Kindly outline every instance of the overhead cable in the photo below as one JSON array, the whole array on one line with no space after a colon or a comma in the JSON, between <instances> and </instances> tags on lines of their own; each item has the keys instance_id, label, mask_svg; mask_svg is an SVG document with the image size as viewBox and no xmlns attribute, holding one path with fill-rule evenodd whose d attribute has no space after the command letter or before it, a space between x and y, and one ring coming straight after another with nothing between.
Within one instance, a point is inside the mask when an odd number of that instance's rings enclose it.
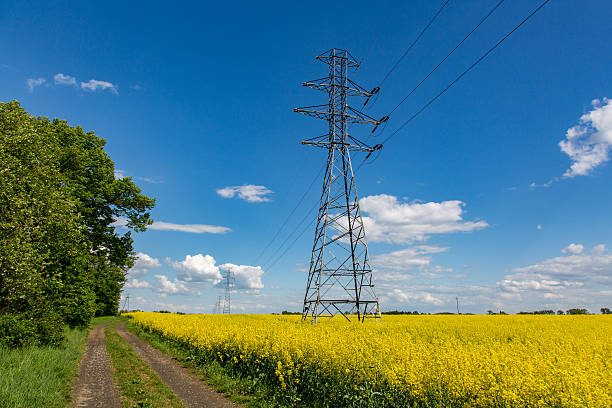
<instances>
[{"instance_id":1,"label":"overhead cable","mask_svg":"<svg viewBox=\"0 0 612 408\"><path fill-rule=\"evenodd\" d=\"M401 62L408 54L416 44L437 18L449 2L451 0L446 0L433 16L428 23L410 45L398 60L387 73L384 77L382 81L372 90L372 94L375 94L379 92L382 85L389 77ZM364 107L366 106L370 98L368 98L364 103Z\"/></svg>"},{"instance_id":2,"label":"overhead cable","mask_svg":"<svg viewBox=\"0 0 612 408\"><path fill-rule=\"evenodd\" d=\"M480 21L458 44L435 66L413 89L390 111L388 115L389 116L401 105L439 68L460 46L482 25L495 11L505 0L500 0Z\"/></svg>"},{"instance_id":3,"label":"overhead cable","mask_svg":"<svg viewBox=\"0 0 612 408\"><path fill-rule=\"evenodd\" d=\"M417 111L391 134L380 143L380 147L403 129L407 125L426 109L441 96L490 54L508 38L531 18L547 4L551 0L545 0L535 9L500 40L491 47L480 57L465 70L443 89Z\"/></svg>"},{"instance_id":4,"label":"overhead cable","mask_svg":"<svg viewBox=\"0 0 612 408\"><path fill-rule=\"evenodd\" d=\"M256 262L259 260L270 246L276 239L283 229L287 224L297 209L303 202L307 195L312 189L315 183L319 178L325 167L324 165L312 181L307 189L292 210L283 223L272 238L261 252L257 257L255 261Z\"/></svg>"}]
</instances>

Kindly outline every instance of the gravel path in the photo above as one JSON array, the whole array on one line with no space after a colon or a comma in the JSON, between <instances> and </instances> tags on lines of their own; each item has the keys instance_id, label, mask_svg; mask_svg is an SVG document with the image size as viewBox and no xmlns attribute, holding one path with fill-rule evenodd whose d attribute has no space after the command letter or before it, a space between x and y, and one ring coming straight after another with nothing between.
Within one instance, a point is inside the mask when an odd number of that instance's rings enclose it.
<instances>
[{"instance_id":1,"label":"gravel path","mask_svg":"<svg viewBox=\"0 0 612 408\"><path fill-rule=\"evenodd\" d=\"M107 323L102 323L90 331L87 344L84 355L79 364L79 374L73 386L72 395L72 400L75 407L100 408L120 408L121 406L118 390L112 379L110 360L106 350L106 346L104 328Z\"/></svg>"},{"instance_id":2,"label":"gravel path","mask_svg":"<svg viewBox=\"0 0 612 408\"><path fill-rule=\"evenodd\" d=\"M117 332L151 368L158 376L181 400L187 407L192 408L206 407L211 408L216 408L235 407L235 405L219 394L212 388L201 381L199 377L180 365L174 360L125 329L125 321L116 327Z\"/></svg>"}]
</instances>

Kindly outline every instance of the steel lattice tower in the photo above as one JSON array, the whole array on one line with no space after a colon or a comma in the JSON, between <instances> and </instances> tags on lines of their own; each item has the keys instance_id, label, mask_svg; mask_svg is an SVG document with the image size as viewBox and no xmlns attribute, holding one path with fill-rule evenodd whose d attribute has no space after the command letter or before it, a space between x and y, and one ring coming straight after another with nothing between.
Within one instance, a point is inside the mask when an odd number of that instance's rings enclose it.
<instances>
[{"instance_id":1,"label":"steel lattice tower","mask_svg":"<svg viewBox=\"0 0 612 408\"><path fill-rule=\"evenodd\" d=\"M346 50L332 49L315 58L329 65L329 76L302 84L305 86L328 93L328 104L294 109L295 112L326 120L328 124L328 133L322 136L308 139L301 143L328 149L328 154L310 264L302 315L302 321L309 319L316 323L320 317L332 317L340 313L349 320L355 315L361 322L367 317L380 318L379 302L375 294L363 222L360 211L354 175L349 151L371 152L377 150L349 135L347 124L354 123L378 125L380 122L349 106L347 96L371 97L373 93L365 90L347 77L347 68L355 68L360 65Z\"/></svg>"},{"instance_id":2,"label":"steel lattice tower","mask_svg":"<svg viewBox=\"0 0 612 408\"><path fill-rule=\"evenodd\" d=\"M223 314L231 314L231 291L233 287L235 282L235 278L233 273L231 269L227 269L225 279L225 298L223 304Z\"/></svg>"}]
</instances>

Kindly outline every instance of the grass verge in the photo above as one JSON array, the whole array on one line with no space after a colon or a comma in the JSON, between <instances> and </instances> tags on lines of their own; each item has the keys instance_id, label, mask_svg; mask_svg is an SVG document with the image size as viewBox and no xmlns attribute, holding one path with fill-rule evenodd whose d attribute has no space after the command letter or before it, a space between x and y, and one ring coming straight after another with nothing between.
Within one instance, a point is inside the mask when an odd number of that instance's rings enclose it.
<instances>
[{"instance_id":1,"label":"grass verge","mask_svg":"<svg viewBox=\"0 0 612 408\"><path fill-rule=\"evenodd\" d=\"M254 379L237 377L227 369L223 367L217 362L210 362L198 360L190 351L180 344L155 333L146 332L129 321L126 326L129 331L146 341L152 346L176 359L185 366L189 367L209 385L237 404L242 404L248 408L267 408L281 406L275 402L273 391Z\"/></svg>"},{"instance_id":2,"label":"grass verge","mask_svg":"<svg viewBox=\"0 0 612 408\"><path fill-rule=\"evenodd\" d=\"M78 374L78 364L84 351L89 330L85 328L66 329L66 341L63 347L38 346L16 349L0 348L0 408L20 408L24 407L33 408L45 408L66 407L70 402L70 396L73 378ZM111 318L105 317L93 319L91 327Z\"/></svg>"},{"instance_id":3,"label":"grass verge","mask_svg":"<svg viewBox=\"0 0 612 408\"><path fill-rule=\"evenodd\" d=\"M138 355L116 332L114 327L125 319L118 319L110 324L105 328L107 350L109 354L113 368L113 375L121 391L121 401L122 407L145 407L149 408L164 407L185 408L180 400L158 377Z\"/></svg>"}]
</instances>

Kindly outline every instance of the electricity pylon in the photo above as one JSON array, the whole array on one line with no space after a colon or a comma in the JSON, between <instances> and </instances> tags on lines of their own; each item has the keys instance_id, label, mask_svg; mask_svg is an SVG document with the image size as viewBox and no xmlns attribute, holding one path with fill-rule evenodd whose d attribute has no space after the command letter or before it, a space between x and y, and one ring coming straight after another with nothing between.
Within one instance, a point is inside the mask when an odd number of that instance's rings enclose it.
<instances>
[{"instance_id":1,"label":"electricity pylon","mask_svg":"<svg viewBox=\"0 0 612 408\"><path fill-rule=\"evenodd\" d=\"M233 273L229 267L226 271L225 282L225 297L223 305L223 314L231 314L231 290L233 287L235 282L235 278Z\"/></svg>"},{"instance_id":2,"label":"electricity pylon","mask_svg":"<svg viewBox=\"0 0 612 408\"><path fill-rule=\"evenodd\" d=\"M126 296L124 300L123 309L121 309L129 313L129 305L130 295L128 294L126 294Z\"/></svg>"},{"instance_id":3,"label":"electricity pylon","mask_svg":"<svg viewBox=\"0 0 612 408\"><path fill-rule=\"evenodd\" d=\"M218 314L221 312L222 308L222 296L218 296L218 297L213 310L213 314Z\"/></svg>"},{"instance_id":4,"label":"electricity pylon","mask_svg":"<svg viewBox=\"0 0 612 408\"><path fill-rule=\"evenodd\" d=\"M369 92L349 79L347 75L348 68L356 68L360 64L345 50L334 48L315 58L329 65L329 76L302 84L307 87L327 92L329 104L293 109L296 112L328 121L328 134L305 140L301 143L324 148L329 151L317 219L306 291L303 304L302 321L309 319L316 323L320 317L332 317L339 314L350 320L355 315L359 321L364 321L366 317L380 318L379 302L374 290L363 221L361 215L349 151L373 152L377 147L370 147L348 134L347 123L357 123L379 125L383 120L378 121L348 105L347 96L371 97L375 91Z\"/></svg>"}]
</instances>

